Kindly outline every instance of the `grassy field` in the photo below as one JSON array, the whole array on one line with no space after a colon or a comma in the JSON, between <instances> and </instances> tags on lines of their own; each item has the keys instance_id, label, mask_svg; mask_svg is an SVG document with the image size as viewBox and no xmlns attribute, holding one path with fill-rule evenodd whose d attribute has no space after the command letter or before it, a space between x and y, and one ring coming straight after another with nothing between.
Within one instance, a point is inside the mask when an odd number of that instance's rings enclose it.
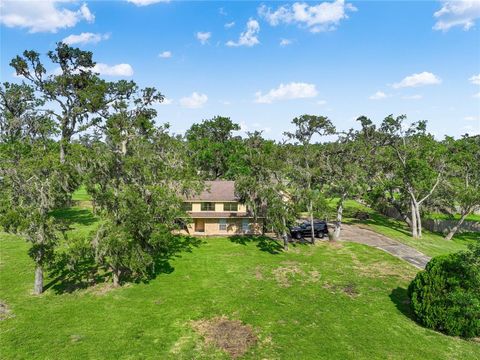
<instances>
[{"instance_id":1,"label":"grassy field","mask_svg":"<svg viewBox=\"0 0 480 360\"><path fill-rule=\"evenodd\" d=\"M27 244L16 236L0 234L0 298L10 309L10 315L0 323L0 354L2 359L226 359L227 354L206 343L196 330L193 322L223 316L232 320L237 319L253 328L257 341L243 357L251 359L479 359L480 344L446 336L422 327L411 318L405 289L417 270L409 265L381 251L358 244L319 242L318 246L298 245L285 254L274 241L248 238L211 238L192 245L191 251L181 253L166 266L164 272L147 283L131 284L118 289L112 289L102 284L68 293L59 283L50 283L45 295L35 297L30 294L33 280L33 265L27 254ZM75 222L70 236L86 236L98 222L86 209L75 208L58 214Z\"/></svg>"},{"instance_id":2,"label":"grassy field","mask_svg":"<svg viewBox=\"0 0 480 360\"><path fill-rule=\"evenodd\" d=\"M427 215L427 218L433 219L446 220L458 220L462 217L461 216L460 214L455 214L452 216L445 214L438 213L435 213ZM480 214L469 214L465 219L465 221L469 221L480 222Z\"/></svg>"},{"instance_id":3,"label":"grassy field","mask_svg":"<svg viewBox=\"0 0 480 360\"><path fill-rule=\"evenodd\" d=\"M451 241L445 240L441 234L431 232L427 230L423 229L423 237L420 239L415 239L411 237L411 232L404 222L400 221L384 216L365 206L353 200L348 200L345 204L345 223L356 224L368 228L405 244L413 247L427 255L434 256L450 253L466 249L467 245L475 241L480 241L480 233L457 233ZM365 212L369 214L370 219L361 221L353 218L353 214L359 211ZM334 205L334 200L330 200L329 206Z\"/></svg>"}]
</instances>

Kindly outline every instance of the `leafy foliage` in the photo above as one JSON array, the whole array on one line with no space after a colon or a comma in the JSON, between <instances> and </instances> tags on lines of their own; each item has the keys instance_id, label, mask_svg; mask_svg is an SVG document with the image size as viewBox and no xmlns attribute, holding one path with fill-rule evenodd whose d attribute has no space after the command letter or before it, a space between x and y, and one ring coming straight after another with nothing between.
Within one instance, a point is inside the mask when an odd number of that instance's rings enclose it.
<instances>
[{"instance_id":1,"label":"leafy foliage","mask_svg":"<svg viewBox=\"0 0 480 360\"><path fill-rule=\"evenodd\" d=\"M433 258L428 264L425 271L419 272L410 285L408 291L414 311L421 323L430 328L438 330L452 336L473 337L480 336L480 243L469 250Z\"/></svg>"}]
</instances>

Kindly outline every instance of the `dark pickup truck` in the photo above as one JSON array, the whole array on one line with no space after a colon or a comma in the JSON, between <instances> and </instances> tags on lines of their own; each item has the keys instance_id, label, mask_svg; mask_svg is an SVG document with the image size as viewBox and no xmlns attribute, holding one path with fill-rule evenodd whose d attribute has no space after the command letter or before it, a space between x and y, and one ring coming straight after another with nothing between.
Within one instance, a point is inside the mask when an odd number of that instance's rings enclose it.
<instances>
[{"instance_id":1,"label":"dark pickup truck","mask_svg":"<svg viewBox=\"0 0 480 360\"><path fill-rule=\"evenodd\" d=\"M309 221L305 221L295 226L290 227L290 233L292 238L296 239L300 239L304 237L311 237L311 225ZM325 221L318 220L314 220L314 233L315 237L322 238L326 235L328 235L328 227Z\"/></svg>"}]
</instances>

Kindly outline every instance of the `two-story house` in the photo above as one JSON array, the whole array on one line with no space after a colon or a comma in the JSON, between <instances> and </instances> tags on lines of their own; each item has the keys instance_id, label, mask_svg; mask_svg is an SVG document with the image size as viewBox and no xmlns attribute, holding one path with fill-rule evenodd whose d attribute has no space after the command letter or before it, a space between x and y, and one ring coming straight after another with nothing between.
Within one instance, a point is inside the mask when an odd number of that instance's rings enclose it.
<instances>
[{"instance_id":1,"label":"two-story house","mask_svg":"<svg viewBox=\"0 0 480 360\"><path fill-rule=\"evenodd\" d=\"M248 210L246 205L239 203L238 199L235 195L235 181L205 181L206 189L198 195L183 199L184 203L185 209L193 221L187 227L189 235L225 235L248 234L256 234L261 233L261 221L254 222L252 214Z\"/></svg>"}]
</instances>

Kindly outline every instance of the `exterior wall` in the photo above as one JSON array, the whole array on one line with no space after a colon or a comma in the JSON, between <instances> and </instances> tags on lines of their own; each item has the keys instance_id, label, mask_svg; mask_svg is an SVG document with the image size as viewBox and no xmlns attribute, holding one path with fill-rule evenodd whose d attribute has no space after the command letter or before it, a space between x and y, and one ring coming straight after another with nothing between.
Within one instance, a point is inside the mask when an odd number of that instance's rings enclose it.
<instances>
[{"instance_id":1,"label":"exterior wall","mask_svg":"<svg viewBox=\"0 0 480 360\"><path fill-rule=\"evenodd\" d=\"M249 218L250 228L248 232L243 232L242 227L242 218L236 219L227 219L227 230L219 230L219 218L212 219L203 219L205 222L204 228L204 232L195 232L195 219L191 219L194 221L187 225L189 235L208 236L215 235L219 236L220 235L228 236L232 235L255 234L261 234L262 226L262 220L254 224Z\"/></svg>"},{"instance_id":2,"label":"exterior wall","mask_svg":"<svg viewBox=\"0 0 480 360\"><path fill-rule=\"evenodd\" d=\"M201 212L201 202L192 202L192 212ZM214 202L215 204L215 212L222 212L224 211L223 207L223 203L225 202ZM247 210L247 208L245 204L238 203L238 212L246 212Z\"/></svg>"},{"instance_id":3,"label":"exterior wall","mask_svg":"<svg viewBox=\"0 0 480 360\"><path fill-rule=\"evenodd\" d=\"M243 204L238 203L238 212L246 212L247 210L246 206L247 205Z\"/></svg>"},{"instance_id":4,"label":"exterior wall","mask_svg":"<svg viewBox=\"0 0 480 360\"><path fill-rule=\"evenodd\" d=\"M201 210L201 204L199 203L192 203L192 212L200 212Z\"/></svg>"}]
</instances>

